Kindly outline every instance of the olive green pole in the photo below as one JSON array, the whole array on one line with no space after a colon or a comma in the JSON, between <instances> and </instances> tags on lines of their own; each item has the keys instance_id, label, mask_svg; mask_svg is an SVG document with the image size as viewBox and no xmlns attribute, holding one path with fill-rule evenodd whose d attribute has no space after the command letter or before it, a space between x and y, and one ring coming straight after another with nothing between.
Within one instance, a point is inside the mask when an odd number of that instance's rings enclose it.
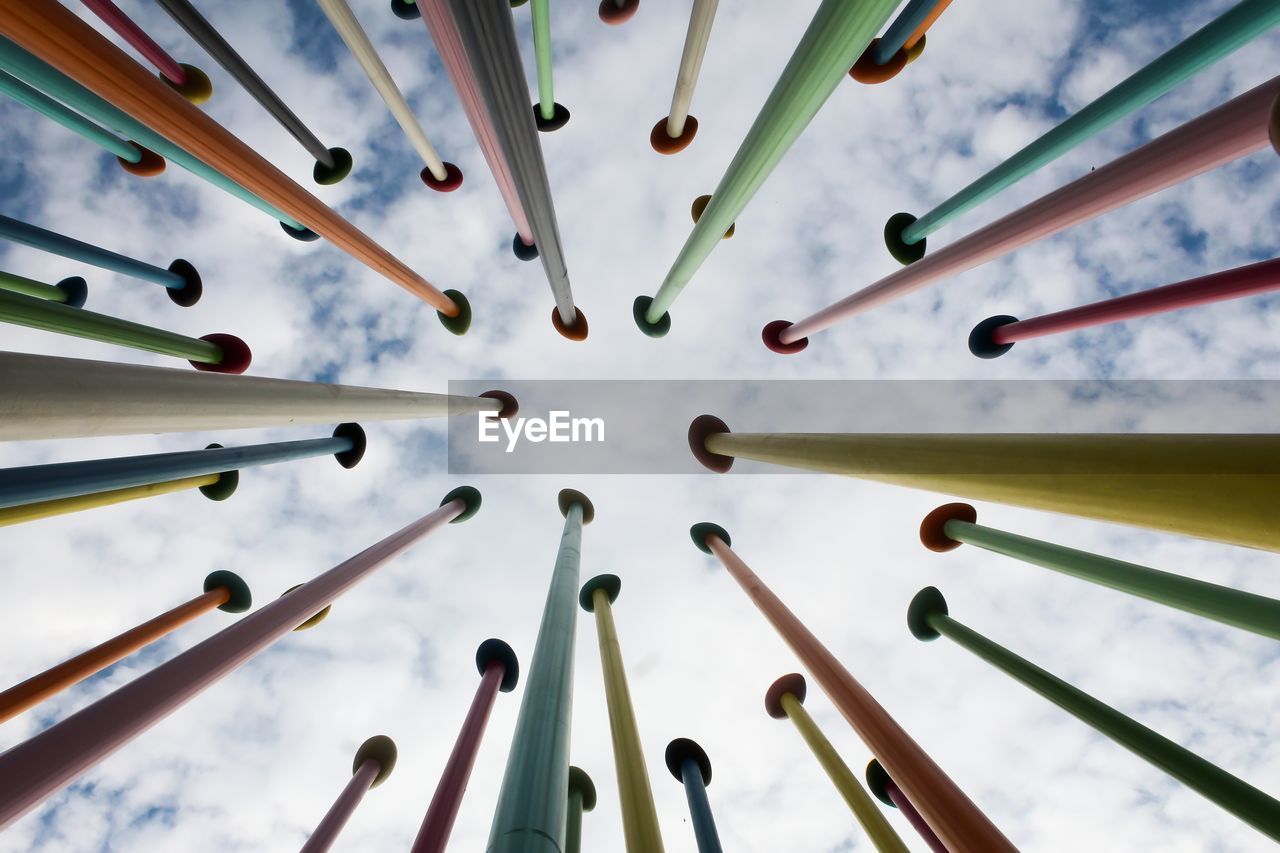
<instances>
[{"instance_id":1,"label":"olive green pole","mask_svg":"<svg viewBox=\"0 0 1280 853\"><path fill-rule=\"evenodd\" d=\"M581 829L583 813L593 811L597 797L593 782L585 771L575 766L570 766L568 780L568 809L564 853L581 853Z\"/></svg>"},{"instance_id":2,"label":"olive green pole","mask_svg":"<svg viewBox=\"0 0 1280 853\"><path fill-rule=\"evenodd\" d=\"M562 537L525 688L486 850L490 853L563 853L566 832L569 759L575 626L582 528L594 518L594 507L584 494L567 488L559 493L558 502L565 519Z\"/></svg>"},{"instance_id":3,"label":"olive green pole","mask_svg":"<svg viewBox=\"0 0 1280 853\"><path fill-rule=\"evenodd\" d=\"M83 306L88 294L87 284L82 277L74 276L62 280L55 284L49 284L0 270L0 290L6 291L77 307Z\"/></svg>"},{"instance_id":4,"label":"olive green pole","mask_svg":"<svg viewBox=\"0 0 1280 853\"><path fill-rule=\"evenodd\" d=\"M1065 574L1275 639L1280 639L1280 601L1274 599L1019 535L976 524L976 510L968 504L952 503L939 507L927 515L921 524L920 537L925 547L937 552L950 551L964 543Z\"/></svg>"},{"instance_id":5,"label":"olive green pole","mask_svg":"<svg viewBox=\"0 0 1280 853\"><path fill-rule=\"evenodd\" d=\"M584 610L595 614L618 784L626 850L630 853L662 853L664 848L634 710L629 691L616 628L612 613L612 604L620 592L621 581L616 575L607 574L592 578L583 587L579 595L579 601Z\"/></svg>"},{"instance_id":6,"label":"olive green pole","mask_svg":"<svg viewBox=\"0 0 1280 853\"><path fill-rule=\"evenodd\" d=\"M974 631L949 616L946 602L938 588L927 587L913 597L906 620L913 635L924 642L945 636L1012 677L1061 708L1144 759L1276 841L1280 841L1280 802L1265 793Z\"/></svg>"}]
</instances>

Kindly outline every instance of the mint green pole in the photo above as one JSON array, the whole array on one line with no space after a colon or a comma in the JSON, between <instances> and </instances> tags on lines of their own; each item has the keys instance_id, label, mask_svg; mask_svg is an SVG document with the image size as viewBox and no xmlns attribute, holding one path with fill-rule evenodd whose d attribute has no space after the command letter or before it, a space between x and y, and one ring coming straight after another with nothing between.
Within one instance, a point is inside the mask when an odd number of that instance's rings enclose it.
<instances>
[{"instance_id":1,"label":"mint green pole","mask_svg":"<svg viewBox=\"0 0 1280 853\"><path fill-rule=\"evenodd\" d=\"M1276 841L1280 841L1280 802L1265 793L981 635L950 617L945 599L937 588L927 587L914 597L908 610L908 625L915 638L926 641L945 636L1025 685L1051 702L1136 754Z\"/></svg>"},{"instance_id":2,"label":"mint green pole","mask_svg":"<svg viewBox=\"0 0 1280 853\"><path fill-rule=\"evenodd\" d=\"M900 0L823 0L794 52L654 298L638 296L633 309L634 318L641 330L652 337L663 337L670 327L667 311L782 158L838 86L898 4Z\"/></svg>"},{"instance_id":3,"label":"mint green pole","mask_svg":"<svg viewBox=\"0 0 1280 853\"><path fill-rule=\"evenodd\" d=\"M0 92L43 115L129 163L138 163L143 153L138 147L120 138L36 89L7 73L0 70Z\"/></svg>"},{"instance_id":4,"label":"mint green pole","mask_svg":"<svg viewBox=\"0 0 1280 853\"><path fill-rule=\"evenodd\" d=\"M553 89L552 53L550 19L550 0L532 0L530 12L532 19L539 94L539 111L544 120L551 120L554 116L555 103Z\"/></svg>"},{"instance_id":5,"label":"mint green pole","mask_svg":"<svg viewBox=\"0 0 1280 853\"><path fill-rule=\"evenodd\" d=\"M83 278L77 276L64 279L57 284L49 284L0 270L0 290L79 307L83 305L87 294L87 284Z\"/></svg>"},{"instance_id":6,"label":"mint green pole","mask_svg":"<svg viewBox=\"0 0 1280 853\"><path fill-rule=\"evenodd\" d=\"M487 853L564 853L568 804L570 731L572 711L573 663L582 527L594 518L594 507L583 493L567 489L560 492L558 502L566 521L518 716L487 847Z\"/></svg>"},{"instance_id":7,"label":"mint green pole","mask_svg":"<svg viewBox=\"0 0 1280 853\"><path fill-rule=\"evenodd\" d=\"M994 196L1109 126L1141 108L1205 68L1243 46L1280 22L1280 4L1273 0L1244 0L1214 20L990 171L918 219L902 214L897 214L886 228L886 237L893 251L895 240L891 232L895 222L900 230L900 242L909 245L917 243L955 218Z\"/></svg>"},{"instance_id":8,"label":"mint green pole","mask_svg":"<svg viewBox=\"0 0 1280 853\"><path fill-rule=\"evenodd\" d=\"M921 540L930 550L945 551L967 544L1107 587L1275 639L1280 639L1280 601L1266 597L1027 537L975 524L976 511L968 504L947 504L931 512L921 524Z\"/></svg>"}]
</instances>

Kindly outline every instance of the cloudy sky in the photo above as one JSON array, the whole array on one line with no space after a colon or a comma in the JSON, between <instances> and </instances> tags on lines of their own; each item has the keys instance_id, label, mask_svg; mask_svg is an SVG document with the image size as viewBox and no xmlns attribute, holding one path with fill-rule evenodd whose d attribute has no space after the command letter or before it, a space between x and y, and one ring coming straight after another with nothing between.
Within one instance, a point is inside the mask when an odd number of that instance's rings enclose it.
<instances>
[{"instance_id":1,"label":"cloudy sky","mask_svg":"<svg viewBox=\"0 0 1280 853\"><path fill-rule=\"evenodd\" d=\"M804 355L780 359L758 342L763 322L801 316L895 269L879 234L894 211L923 212L1227 8L1221 0L959 0L932 29L924 58L883 87L843 83L675 306L672 335L654 342L633 327L631 299L656 289L690 228L689 201L713 188L811 16L815 3L723 3L692 107L702 129L688 151L667 159L651 152L646 136L669 105L689 4L648 0L625 28L604 28L588 0L555 4L556 94L574 118L543 142L575 294L592 325L586 343L568 343L550 329L551 298L540 268L510 255L511 223L422 24L394 19L383 0L351 3L442 154L467 173L459 193L438 196L417 181L421 163L315 4L203 1L200 8L326 143L351 149L357 168L340 186L313 187L308 156L150 2L121 4L175 57L208 70L217 91L205 110L439 286L467 292L477 319L465 339L446 334L431 309L330 246L290 241L270 219L175 168L149 182L124 174L107 154L17 105L0 103L0 212L159 264L186 256L206 281L200 305L179 310L154 286L12 245L0 245L0 268L46 281L83 273L92 309L191 334L234 332L253 347L252 374L442 392L450 379L567 379L1278 378L1277 299L1258 298L1022 345L995 363L971 358L964 341L973 323L996 312L1028 316L1275 256L1280 169L1269 149L818 335ZM355 747L373 733L393 736L402 756L393 776L361 805L337 849L405 850L417 829L478 678L471 658L486 637L505 638L528 665L562 522L554 498L562 486L585 490L599 514L584 536L582 579L610 571L624 581L615 612L668 851L695 850L681 788L661 764L664 745L678 735L698 739L716 767L710 794L726 849L760 853L871 849L795 730L763 713L764 689L799 665L726 574L688 542L689 523L714 519L732 532L736 549L1019 847L1030 850L1269 850L1264 837L947 641L922 645L904 627L906 603L921 586L939 585L957 618L1272 794L1280 793L1280 656L1275 643L971 549L935 556L918 545L916 525L944 497L832 477L794 476L489 476L473 478L486 500L475 520L441 530L340 600L321 628L289 637L99 765L0 836L0 851L251 851L296 849L346 781ZM262 604L427 512L461 479L446 472L442 423L368 423L369 454L354 471L322 458L245 472L235 498L216 505L191 492L0 530L6 592L0 599L0 684L12 684L198 593L208 571L236 570ZM1260 39L929 239L941 246L1270 77L1280 33ZM1280 595L1274 554L984 504L980 522L1269 595ZM595 628L585 613L578 624L572 759L595 779L601 802L584 824L585 851L623 849ZM4 444L0 464L19 465L320 436L325 428ZM217 612L0 728L3 750L231 623ZM520 699L500 695L450 847L483 849ZM144 353L5 327L3 349L149 364L173 363ZM807 707L859 773L869 753L816 688ZM529 12L515 10L529 80L534 80ZM904 820L890 816L909 846L922 849Z\"/></svg>"}]
</instances>

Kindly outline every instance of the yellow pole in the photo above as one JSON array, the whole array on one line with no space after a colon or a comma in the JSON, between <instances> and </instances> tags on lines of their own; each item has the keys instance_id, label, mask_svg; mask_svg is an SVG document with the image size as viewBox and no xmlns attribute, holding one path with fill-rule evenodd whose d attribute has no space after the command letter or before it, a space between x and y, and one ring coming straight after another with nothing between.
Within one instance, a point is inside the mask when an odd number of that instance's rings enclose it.
<instances>
[{"instance_id":1,"label":"yellow pole","mask_svg":"<svg viewBox=\"0 0 1280 853\"><path fill-rule=\"evenodd\" d=\"M112 505L132 500L181 491L188 489L214 485L220 478L221 474L212 474L152 484L106 491L79 496L43 501L0 509L0 526L6 526L104 506Z\"/></svg>"}]
</instances>

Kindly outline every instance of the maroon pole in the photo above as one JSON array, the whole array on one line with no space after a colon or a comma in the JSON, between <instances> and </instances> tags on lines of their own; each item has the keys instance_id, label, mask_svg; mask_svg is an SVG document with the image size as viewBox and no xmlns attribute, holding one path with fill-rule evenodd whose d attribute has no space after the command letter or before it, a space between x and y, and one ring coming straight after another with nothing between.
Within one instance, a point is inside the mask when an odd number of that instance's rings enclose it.
<instances>
[{"instance_id":1,"label":"maroon pole","mask_svg":"<svg viewBox=\"0 0 1280 853\"><path fill-rule=\"evenodd\" d=\"M323 853L329 849L354 812L368 790L381 784L390 774L396 764L397 750L392 739L384 735L377 735L366 740L358 750L353 763L353 774L350 780L301 849L300 853Z\"/></svg>"},{"instance_id":2,"label":"maroon pole","mask_svg":"<svg viewBox=\"0 0 1280 853\"><path fill-rule=\"evenodd\" d=\"M266 648L427 534L449 522L466 520L480 508L480 492L464 485L448 493L439 508L241 620L94 703L0 755L0 830Z\"/></svg>"},{"instance_id":3,"label":"maroon pole","mask_svg":"<svg viewBox=\"0 0 1280 853\"><path fill-rule=\"evenodd\" d=\"M873 758L867 766L865 775L869 788L876 797L886 804L899 810L934 853L948 853L948 849L938 837L877 760Z\"/></svg>"},{"instance_id":4,"label":"maroon pole","mask_svg":"<svg viewBox=\"0 0 1280 853\"><path fill-rule=\"evenodd\" d=\"M489 639L480 645L476 655L476 663L482 678L413 845L410 853L443 853L457 815L488 719L498 691L511 692L517 686L519 671L516 655L506 643L497 639Z\"/></svg>"}]
</instances>

